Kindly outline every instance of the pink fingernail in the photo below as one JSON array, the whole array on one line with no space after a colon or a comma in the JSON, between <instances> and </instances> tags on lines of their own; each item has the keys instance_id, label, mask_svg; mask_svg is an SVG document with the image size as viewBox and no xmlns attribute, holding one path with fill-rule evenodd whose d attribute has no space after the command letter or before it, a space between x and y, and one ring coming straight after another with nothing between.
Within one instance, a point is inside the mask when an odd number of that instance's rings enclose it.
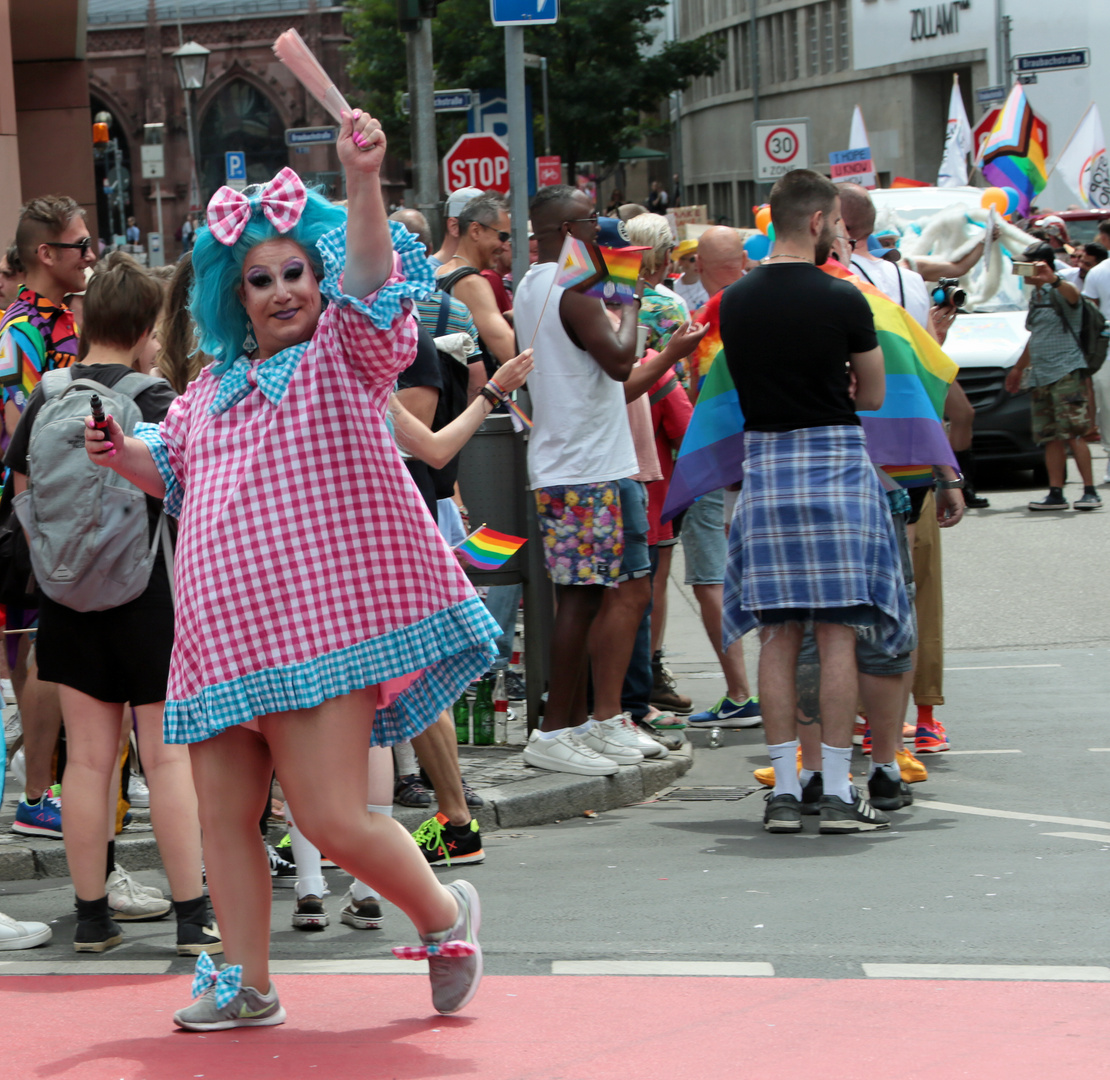
<instances>
[{"instance_id":1,"label":"pink fingernail","mask_svg":"<svg viewBox=\"0 0 1110 1080\"><path fill-rule=\"evenodd\" d=\"M355 108L352 113L352 118L357 120L362 114L362 110Z\"/></svg>"},{"instance_id":2,"label":"pink fingernail","mask_svg":"<svg viewBox=\"0 0 1110 1080\"><path fill-rule=\"evenodd\" d=\"M115 449L113 449L110 451L108 456L115 456L117 452Z\"/></svg>"}]
</instances>

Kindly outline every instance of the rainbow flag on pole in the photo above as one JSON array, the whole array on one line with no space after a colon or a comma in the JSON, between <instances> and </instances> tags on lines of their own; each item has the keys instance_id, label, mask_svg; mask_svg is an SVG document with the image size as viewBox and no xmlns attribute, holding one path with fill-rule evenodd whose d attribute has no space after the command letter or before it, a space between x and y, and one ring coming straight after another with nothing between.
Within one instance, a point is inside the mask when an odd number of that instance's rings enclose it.
<instances>
[{"instance_id":1,"label":"rainbow flag on pole","mask_svg":"<svg viewBox=\"0 0 1110 1080\"><path fill-rule=\"evenodd\" d=\"M861 281L838 264L829 261L822 269L859 287L867 299L885 360L886 394L882 409L859 414L867 439L868 452L875 465L895 467L888 471L902 482L937 465L957 465L942 425L944 399L958 369L926 331L903 309L870 284ZM728 369L711 305L718 301L719 294L694 317L700 322L709 319L711 328L702 343L715 333L716 341L700 354L696 375L699 381L699 396L679 452L662 516L666 522L706 493L742 480L744 419L737 392Z\"/></svg>"},{"instance_id":2,"label":"rainbow flag on pole","mask_svg":"<svg viewBox=\"0 0 1110 1080\"><path fill-rule=\"evenodd\" d=\"M993 184L1000 187L1011 186L1019 192L1018 214L1028 214L1030 204L1047 183L1048 134L1046 125L1035 115L1020 84L1015 84L993 128L983 145L978 164L985 177Z\"/></svg>"},{"instance_id":3,"label":"rainbow flag on pole","mask_svg":"<svg viewBox=\"0 0 1110 1080\"><path fill-rule=\"evenodd\" d=\"M609 248L582 241L568 235L562 249L555 284L607 302L618 301L629 305L635 298L635 286L646 247Z\"/></svg>"},{"instance_id":4,"label":"rainbow flag on pole","mask_svg":"<svg viewBox=\"0 0 1110 1080\"><path fill-rule=\"evenodd\" d=\"M458 545L454 549L477 570L493 570L502 566L525 543L526 539L496 532L483 524Z\"/></svg>"}]
</instances>

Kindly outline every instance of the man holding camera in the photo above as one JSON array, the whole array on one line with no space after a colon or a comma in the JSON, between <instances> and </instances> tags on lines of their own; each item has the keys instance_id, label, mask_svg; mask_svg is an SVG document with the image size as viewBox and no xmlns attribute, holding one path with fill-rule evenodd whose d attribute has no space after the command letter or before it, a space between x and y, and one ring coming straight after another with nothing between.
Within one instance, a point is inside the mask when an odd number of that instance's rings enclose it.
<instances>
[{"instance_id":1,"label":"man holding camera","mask_svg":"<svg viewBox=\"0 0 1110 1080\"><path fill-rule=\"evenodd\" d=\"M1046 498L1028 503L1030 511L1068 510L1070 504L1064 495L1067 450L1070 445L1084 485L1083 497L1070 505L1076 510L1100 510L1102 503L1093 482L1090 449L1084 438L1092 423L1090 400L1085 388L1086 362L1080 343L1082 312L1079 289L1056 273L1052 246L1040 241L1025 250L1023 259L1032 265L1032 272L1025 274L1026 281L1033 287L1026 322L1030 335L1025 351L1006 377L1005 389L1012 394L1019 390L1024 370L1030 370L1033 441L1043 446L1050 487Z\"/></svg>"}]
</instances>

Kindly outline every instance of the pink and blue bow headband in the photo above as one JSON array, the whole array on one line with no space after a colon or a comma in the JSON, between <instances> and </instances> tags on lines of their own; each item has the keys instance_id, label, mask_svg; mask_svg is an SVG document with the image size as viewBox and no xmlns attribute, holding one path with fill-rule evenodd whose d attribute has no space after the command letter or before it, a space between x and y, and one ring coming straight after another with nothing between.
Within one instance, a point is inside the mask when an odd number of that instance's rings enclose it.
<instances>
[{"instance_id":1,"label":"pink and blue bow headband","mask_svg":"<svg viewBox=\"0 0 1110 1080\"><path fill-rule=\"evenodd\" d=\"M207 223L215 239L226 246L233 246L242 234L252 216L260 209L280 234L286 233L298 223L306 205L307 192L299 176L290 167L284 167L269 183L248 190L250 194L238 192L227 186L220 187L209 202L207 210Z\"/></svg>"}]
</instances>

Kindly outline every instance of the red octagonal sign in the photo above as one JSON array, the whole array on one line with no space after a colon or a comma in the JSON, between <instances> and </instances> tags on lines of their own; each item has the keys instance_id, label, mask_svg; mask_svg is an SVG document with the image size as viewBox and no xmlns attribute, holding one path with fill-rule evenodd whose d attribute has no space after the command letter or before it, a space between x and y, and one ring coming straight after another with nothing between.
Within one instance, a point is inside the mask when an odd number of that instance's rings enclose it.
<instances>
[{"instance_id":1,"label":"red octagonal sign","mask_svg":"<svg viewBox=\"0 0 1110 1080\"><path fill-rule=\"evenodd\" d=\"M509 190L509 151L504 142L494 134L472 133L461 136L444 158L445 189L449 192L465 187L474 187L484 190L495 190L506 194Z\"/></svg>"}]
</instances>

